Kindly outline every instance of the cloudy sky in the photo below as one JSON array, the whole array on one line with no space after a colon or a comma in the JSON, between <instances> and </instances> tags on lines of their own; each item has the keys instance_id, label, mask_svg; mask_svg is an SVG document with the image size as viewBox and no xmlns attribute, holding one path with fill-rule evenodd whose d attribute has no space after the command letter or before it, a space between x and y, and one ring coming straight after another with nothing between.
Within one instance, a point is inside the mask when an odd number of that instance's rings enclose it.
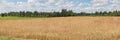
<instances>
[{"instance_id":1,"label":"cloudy sky","mask_svg":"<svg viewBox=\"0 0 120 40\"><path fill-rule=\"evenodd\" d=\"M0 13L3 12L18 11L34 11L47 12L60 11L61 9L65 9L72 10L75 12L88 12L103 11L109 11L120 10L120 6L119 3L120 5L120 0L0 0Z\"/></svg>"}]
</instances>

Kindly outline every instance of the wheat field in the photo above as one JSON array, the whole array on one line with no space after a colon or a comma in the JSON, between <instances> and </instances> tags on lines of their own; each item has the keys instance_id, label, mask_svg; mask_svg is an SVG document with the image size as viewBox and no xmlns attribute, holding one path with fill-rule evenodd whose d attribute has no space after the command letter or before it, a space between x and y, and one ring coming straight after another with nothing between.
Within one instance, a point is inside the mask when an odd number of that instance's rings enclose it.
<instances>
[{"instance_id":1,"label":"wheat field","mask_svg":"<svg viewBox=\"0 0 120 40\"><path fill-rule=\"evenodd\" d=\"M56 17L52 18L35 18L27 20L0 20L0 36L10 37L21 38L21 40L120 40L120 17Z\"/></svg>"}]
</instances>

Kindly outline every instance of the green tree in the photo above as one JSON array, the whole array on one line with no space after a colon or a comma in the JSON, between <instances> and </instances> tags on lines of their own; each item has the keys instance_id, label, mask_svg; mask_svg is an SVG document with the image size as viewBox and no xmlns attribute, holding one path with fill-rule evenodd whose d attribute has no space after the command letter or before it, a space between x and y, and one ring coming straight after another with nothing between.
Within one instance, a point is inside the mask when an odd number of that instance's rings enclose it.
<instances>
[{"instance_id":1,"label":"green tree","mask_svg":"<svg viewBox=\"0 0 120 40\"><path fill-rule=\"evenodd\" d=\"M61 16L66 16L67 14L67 9L62 9Z\"/></svg>"},{"instance_id":2,"label":"green tree","mask_svg":"<svg viewBox=\"0 0 120 40\"><path fill-rule=\"evenodd\" d=\"M39 12L38 11L34 11L34 15L33 13L34 17L38 17L39 16Z\"/></svg>"},{"instance_id":3,"label":"green tree","mask_svg":"<svg viewBox=\"0 0 120 40\"><path fill-rule=\"evenodd\" d=\"M20 15L21 17L25 17L25 11L20 11Z\"/></svg>"},{"instance_id":4,"label":"green tree","mask_svg":"<svg viewBox=\"0 0 120 40\"><path fill-rule=\"evenodd\" d=\"M1 13L1 17L5 17L5 14L3 13Z\"/></svg>"},{"instance_id":5,"label":"green tree","mask_svg":"<svg viewBox=\"0 0 120 40\"><path fill-rule=\"evenodd\" d=\"M26 17L32 17L33 15L33 13L29 11L26 12Z\"/></svg>"}]
</instances>

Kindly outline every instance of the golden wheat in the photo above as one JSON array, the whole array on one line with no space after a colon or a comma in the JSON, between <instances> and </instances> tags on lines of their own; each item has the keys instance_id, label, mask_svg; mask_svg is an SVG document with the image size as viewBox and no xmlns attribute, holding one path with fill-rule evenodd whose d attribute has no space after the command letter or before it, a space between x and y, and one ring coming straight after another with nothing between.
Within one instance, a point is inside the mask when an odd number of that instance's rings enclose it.
<instances>
[{"instance_id":1,"label":"golden wheat","mask_svg":"<svg viewBox=\"0 0 120 40\"><path fill-rule=\"evenodd\" d=\"M36 40L34 39L41 40L120 40L120 18L118 17L61 17L57 18L57 17L55 18L35 18L28 20L0 20L0 36L7 36L19 38L28 39L32 39Z\"/></svg>"}]
</instances>

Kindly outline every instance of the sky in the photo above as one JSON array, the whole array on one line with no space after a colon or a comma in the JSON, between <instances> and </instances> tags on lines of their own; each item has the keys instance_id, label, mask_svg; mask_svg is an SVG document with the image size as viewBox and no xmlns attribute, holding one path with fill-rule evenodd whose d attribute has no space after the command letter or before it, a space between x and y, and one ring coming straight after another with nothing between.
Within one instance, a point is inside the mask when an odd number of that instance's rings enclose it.
<instances>
[{"instance_id":1,"label":"sky","mask_svg":"<svg viewBox=\"0 0 120 40\"><path fill-rule=\"evenodd\" d=\"M120 0L0 0L0 13L13 11L17 12L15 11L32 11L47 12L55 12L53 11L59 12L62 10L60 9L64 9L73 10L75 12L79 12L77 13L82 12L89 12L104 11L111 11L120 10L120 6L119 3L120 5Z\"/></svg>"}]
</instances>

